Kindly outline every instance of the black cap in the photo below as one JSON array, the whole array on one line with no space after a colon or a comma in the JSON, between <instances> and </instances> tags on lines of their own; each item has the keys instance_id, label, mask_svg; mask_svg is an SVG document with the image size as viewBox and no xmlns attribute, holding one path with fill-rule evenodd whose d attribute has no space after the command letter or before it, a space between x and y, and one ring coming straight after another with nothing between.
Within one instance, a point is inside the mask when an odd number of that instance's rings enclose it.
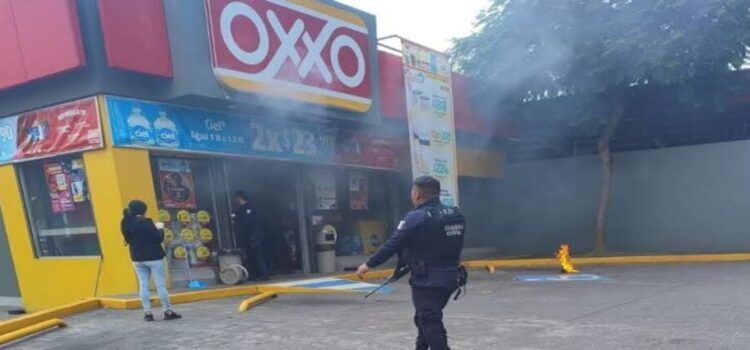
<instances>
[{"instance_id":1,"label":"black cap","mask_svg":"<svg viewBox=\"0 0 750 350\"><path fill-rule=\"evenodd\" d=\"M439 196L441 191L441 186L440 181L435 178L431 176L421 176L414 180L413 185L421 190L423 193L432 195Z\"/></svg>"}]
</instances>

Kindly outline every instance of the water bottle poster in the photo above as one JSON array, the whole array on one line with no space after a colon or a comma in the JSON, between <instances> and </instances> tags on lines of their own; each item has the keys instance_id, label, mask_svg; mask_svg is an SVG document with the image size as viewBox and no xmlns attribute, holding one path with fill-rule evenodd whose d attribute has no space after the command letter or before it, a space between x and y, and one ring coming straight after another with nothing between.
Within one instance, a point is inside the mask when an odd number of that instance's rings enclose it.
<instances>
[{"instance_id":1,"label":"water bottle poster","mask_svg":"<svg viewBox=\"0 0 750 350\"><path fill-rule=\"evenodd\" d=\"M194 184L191 170L188 161L183 159L160 159L158 163L161 198L161 203L164 208L175 209L196 209L196 202Z\"/></svg>"},{"instance_id":2,"label":"water bottle poster","mask_svg":"<svg viewBox=\"0 0 750 350\"><path fill-rule=\"evenodd\" d=\"M96 98L92 97L26 113L16 116L0 119L0 164L28 160L52 157L58 155L96 149L103 147L102 133Z\"/></svg>"}]
</instances>

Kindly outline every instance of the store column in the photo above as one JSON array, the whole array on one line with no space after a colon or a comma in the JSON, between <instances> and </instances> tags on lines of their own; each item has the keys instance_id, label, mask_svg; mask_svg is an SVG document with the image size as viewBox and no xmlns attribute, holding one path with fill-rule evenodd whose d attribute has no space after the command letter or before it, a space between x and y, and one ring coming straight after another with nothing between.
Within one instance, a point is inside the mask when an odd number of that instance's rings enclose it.
<instances>
[{"instance_id":1,"label":"store column","mask_svg":"<svg viewBox=\"0 0 750 350\"><path fill-rule=\"evenodd\" d=\"M102 253L102 265L96 292L97 296L130 293L137 291L137 282L127 248L120 230L120 224L123 210L130 200L137 199L144 201L149 207L148 217L157 218L157 208L152 179L148 152L144 150L118 149L107 145L107 149L84 154L84 160L90 176L89 183Z\"/></svg>"}]
</instances>

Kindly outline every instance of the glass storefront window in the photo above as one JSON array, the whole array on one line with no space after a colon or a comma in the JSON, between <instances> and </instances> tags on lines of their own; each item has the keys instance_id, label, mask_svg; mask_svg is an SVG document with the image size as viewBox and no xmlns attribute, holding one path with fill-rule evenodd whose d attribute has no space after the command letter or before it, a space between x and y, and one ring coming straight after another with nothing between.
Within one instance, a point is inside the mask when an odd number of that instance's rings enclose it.
<instances>
[{"instance_id":1,"label":"glass storefront window","mask_svg":"<svg viewBox=\"0 0 750 350\"><path fill-rule=\"evenodd\" d=\"M34 245L37 257L99 256L100 250L97 233L87 182L83 159L79 157L62 157L17 165Z\"/></svg>"},{"instance_id":2,"label":"glass storefront window","mask_svg":"<svg viewBox=\"0 0 750 350\"><path fill-rule=\"evenodd\" d=\"M190 279L211 280L215 279L214 269L218 262L219 236L217 220L213 170L211 162L207 160L164 157L153 157L152 164L159 214L158 221L165 223L165 249L170 260L170 265L173 280L186 280Z\"/></svg>"},{"instance_id":3,"label":"glass storefront window","mask_svg":"<svg viewBox=\"0 0 750 350\"><path fill-rule=\"evenodd\" d=\"M374 253L384 240L392 227L393 205L389 200L390 187L393 183L391 174L387 172L359 169L327 168L316 168L310 172L310 176L313 202L311 206L312 212L311 219L312 233L313 237L326 226L332 226L336 229L338 236L336 247L337 255L341 256L370 254Z\"/></svg>"}]
</instances>

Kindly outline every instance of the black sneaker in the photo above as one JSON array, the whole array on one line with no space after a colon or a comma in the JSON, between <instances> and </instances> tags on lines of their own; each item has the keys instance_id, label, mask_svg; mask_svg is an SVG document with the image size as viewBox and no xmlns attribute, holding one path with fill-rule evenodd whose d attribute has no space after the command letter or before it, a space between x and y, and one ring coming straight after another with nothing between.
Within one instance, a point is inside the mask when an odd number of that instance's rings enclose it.
<instances>
[{"instance_id":1,"label":"black sneaker","mask_svg":"<svg viewBox=\"0 0 750 350\"><path fill-rule=\"evenodd\" d=\"M145 313L144 317L144 321L149 322L150 322L154 321L154 317L152 313Z\"/></svg>"},{"instance_id":2,"label":"black sneaker","mask_svg":"<svg viewBox=\"0 0 750 350\"><path fill-rule=\"evenodd\" d=\"M174 311L169 310L164 313L164 320L166 321L177 320L182 318L182 316L174 312Z\"/></svg>"}]
</instances>

